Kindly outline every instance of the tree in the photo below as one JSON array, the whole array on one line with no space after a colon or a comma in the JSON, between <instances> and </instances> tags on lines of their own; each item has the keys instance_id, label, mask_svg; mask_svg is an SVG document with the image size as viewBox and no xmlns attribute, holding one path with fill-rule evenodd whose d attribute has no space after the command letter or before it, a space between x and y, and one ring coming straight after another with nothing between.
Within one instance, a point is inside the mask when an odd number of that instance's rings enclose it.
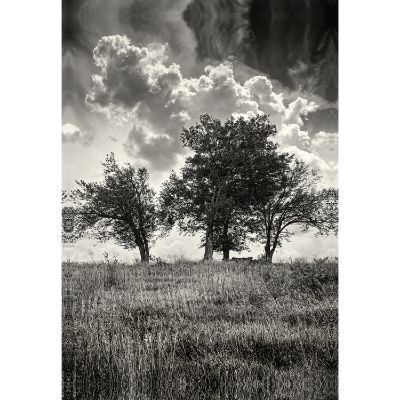
<instances>
[{"instance_id":1,"label":"tree","mask_svg":"<svg viewBox=\"0 0 400 400\"><path fill-rule=\"evenodd\" d=\"M128 163L121 167L117 163L114 153L110 153L103 164L104 182L88 183L82 181L76 181L80 188L74 192L74 197L77 204L76 213L76 222L78 231L84 232L98 240L102 241L110 239L114 239L117 243L128 249L137 248L139 249L142 262L148 262L150 257L149 250L150 242L153 237L156 227L155 193L148 185L149 174L145 168L136 169Z\"/></svg>"},{"instance_id":2,"label":"tree","mask_svg":"<svg viewBox=\"0 0 400 400\"><path fill-rule=\"evenodd\" d=\"M192 234L200 231L204 233L204 260L213 259L214 246L224 252L224 258L229 257L229 250L243 248L246 230L240 229L240 216L248 205L248 191L252 190L253 180L252 172L258 168L259 159L268 159L268 165L274 170L273 166L282 156L277 153L277 144L270 139L276 134L276 128L270 122L267 116L257 116L247 120L230 118L224 123L207 115L201 115L199 123L182 131L181 138L184 146L194 152L187 159L179 175L174 172L164 184L160 196L160 215L164 228L168 230L176 223L181 232ZM264 182L273 175L270 173ZM235 230L241 234L234 235Z\"/></svg>"},{"instance_id":3,"label":"tree","mask_svg":"<svg viewBox=\"0 0 400 400\"><path fill-rule=\"evenodd\" d=\"M266 261L271 263L276 248L281 246L282 242L294 234L289 228L295 225L300 226L304 232L314 227L317 234L328 234L332 231L337 233L337 190L333 188L318 190L317 185L320 179L318 173L303 162L297 160L290 157L286 157L279 172L280 177L275 181L276 185L273 191L266 191L265 181L262 177L268 173L268 167L262 163L257 179L259 183L252 194L250 211L248 215L246 225L249 231L253 234L255 239L264 243Z\"/></svg>"}]
</instances>

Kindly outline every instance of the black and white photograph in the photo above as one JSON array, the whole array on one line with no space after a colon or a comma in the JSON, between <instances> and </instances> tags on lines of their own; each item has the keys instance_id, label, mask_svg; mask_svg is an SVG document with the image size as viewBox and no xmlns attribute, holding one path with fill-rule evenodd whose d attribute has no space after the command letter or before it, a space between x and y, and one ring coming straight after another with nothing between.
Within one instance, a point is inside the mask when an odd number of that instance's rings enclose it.
<instances>
[{"instance_id":1,"label":"black and white photograph","mask_svg":"<svg viewBox=\"0 0 400 400\"><path fill-rule=\"evenodd\" d=\"M223 399L338 400L338 1L328 0L62 0L62 398L81 400Z\"/></svg>"},{"instance_id":2,"label":"black and white photograph","mask_svg":"<svg viewBox=\"0 0 400 400\"><path fill-rule=\"evenodd\" d=\"M1 4L1 85L0 232L1 398L9 400L384 400L397 399L400 352L399 293L399 203L398 67L399 7L396 2L340 2L331 0L23 0Z\"/></svg>"},{"instance_id":3,"label":"black and white photograph","mask_svg":"<svg viewBox=\"0 0 400 400\"><path fill-rule=\"evenodd\" d=\"M397 399L400 352L398 230L400 225L398 171L400 141L398 133L399 6L394 1L364 2L326 0L22 0L1 3L1 94L0 227L1 398L9 400L314 400Z\"/></svg>"}]
</instances>

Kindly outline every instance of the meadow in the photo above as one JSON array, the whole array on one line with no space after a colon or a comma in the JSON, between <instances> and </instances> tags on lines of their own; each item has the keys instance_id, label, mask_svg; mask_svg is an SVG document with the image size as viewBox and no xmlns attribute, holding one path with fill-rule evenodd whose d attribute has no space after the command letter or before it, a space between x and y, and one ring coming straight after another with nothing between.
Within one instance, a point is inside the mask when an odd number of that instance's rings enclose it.
<instances>
[{"instance_id":1,"label":"meadow","mask_svg":"<svg viewBox=\"0 0 400 400\"><path fill-rule=\"evenodd\" d=\"M262 262L194 262L179 260L169 263L160 260L150 265L129 265L110 260L97 263L63 263L63 399L131 400L170 399L210 399L337 400L338 368L338 263L322 260L311 263L302 260L268 265Z\"/></svg>"}]
</instances>

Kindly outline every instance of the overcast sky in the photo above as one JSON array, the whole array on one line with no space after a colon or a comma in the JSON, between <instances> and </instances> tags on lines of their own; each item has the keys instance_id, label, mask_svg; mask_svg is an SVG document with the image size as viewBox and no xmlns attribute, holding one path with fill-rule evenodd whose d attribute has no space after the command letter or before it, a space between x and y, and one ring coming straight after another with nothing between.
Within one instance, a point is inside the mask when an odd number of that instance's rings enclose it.
<instances>
[{"instance_id":1,"label":"overcast sky","mask_svg":"<svg viewBox=\"0 0 400 400\"><path fill-rule=\"evenodd\" d=\"M337 186L337 2L330 0L273 0L267 1L216 0L63 0L63 189L75 189L75 179L101 180L101 163L108 152L114 152L119 161L148 167L152 186L157 190L173 168L177 170L184 163L185 153L179 141L180 129L195 122L200 114L207 113L222 119L235 115L269 114L278 129L277 139L284 149L319 169L325 186ZM336 237L318 238L309 233L296 235L277 252L276 258L327 256L337 255L337 241ZM174 231L170 236L157 242L152 251L153 255L163 257L183 256L200 258L202 254L197 237L180 236ZM98 244L86 239L64 250L64 258L88 260L101 258L104 251L117 255L121 259L128 260L139 255L134 252L125 251L112 243ZM251 255L261 254L262 246L253 246Z\"/></svg>"}]
</instances>

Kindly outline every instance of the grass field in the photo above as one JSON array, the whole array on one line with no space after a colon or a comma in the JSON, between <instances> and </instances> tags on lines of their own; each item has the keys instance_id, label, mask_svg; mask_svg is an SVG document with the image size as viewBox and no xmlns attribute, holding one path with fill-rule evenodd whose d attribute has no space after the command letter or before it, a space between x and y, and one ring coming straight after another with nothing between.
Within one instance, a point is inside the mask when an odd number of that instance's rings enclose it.
<instances>
[{"instance_id":1,"label":"grass field","mask_svg":"<svg viewBox=\"0 0 400 400\"><path fill-rule=\"evenodd\" d=\"M229 262L198 263L186 261L170 263L158 262L152 265L128 265L112 262L86 264L63 263L63 399L139 400L154 399L222 399L337 400L338 336L337 315L338 265L330 262L309 264L300 261L268 266L262 263L244 264Z\"/></svg>"}]
</instances>

